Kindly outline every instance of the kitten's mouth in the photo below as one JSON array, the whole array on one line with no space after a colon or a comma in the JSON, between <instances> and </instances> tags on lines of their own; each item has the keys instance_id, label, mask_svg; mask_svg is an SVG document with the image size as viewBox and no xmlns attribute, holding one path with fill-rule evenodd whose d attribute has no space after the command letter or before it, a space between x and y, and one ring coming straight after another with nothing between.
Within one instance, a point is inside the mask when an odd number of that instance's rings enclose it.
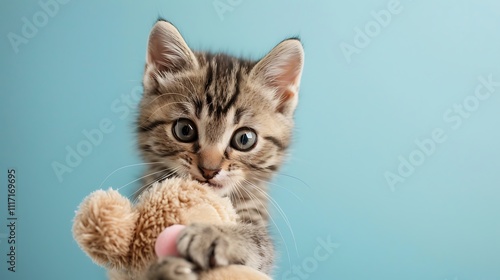
<instances>
[{"instance_id":1,"label":"kitten's mouth","mask_svg":"<svg viewBox=\"0 0 500 280\"><path fill-rule=\"evenodd\" d=\"M196 179L197 181L201 183L209 186L216 189L222 189L223 187L223 185L216 183L211 180L202 180Z\"/></svg>"}]
</instances>

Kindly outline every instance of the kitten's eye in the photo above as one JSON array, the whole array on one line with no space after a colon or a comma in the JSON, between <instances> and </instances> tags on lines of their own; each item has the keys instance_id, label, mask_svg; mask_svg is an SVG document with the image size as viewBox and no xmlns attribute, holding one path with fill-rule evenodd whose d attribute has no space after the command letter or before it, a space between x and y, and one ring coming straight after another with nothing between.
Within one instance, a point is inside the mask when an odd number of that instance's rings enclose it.
<instances>
[{"instance_id":1,"label":"kitten's eye","mask_svg":"<svg viewBox=\"0 0 500 280\"><path fill-rule=\"evenodd\" d=\"M192 142L196 140L198 136L195 124L190 120L188 119L180 119L178 120L177 120L172 129L173 134L178 141L187 143L188 142Z\"/></svg>"},{"instance_id":2,"label":"kitten's eye","mask_svg":"<svg viewBox=\"0 0 500 280\"><path fill-rule=\"evenodd\" d=\"M250 150L254 148L257 142L257 136L254 130L253 130L249 128L240 128L234 133L232 138L231 141L231 145L234 149L245 152Z\"/></svg>"}]
</instances>

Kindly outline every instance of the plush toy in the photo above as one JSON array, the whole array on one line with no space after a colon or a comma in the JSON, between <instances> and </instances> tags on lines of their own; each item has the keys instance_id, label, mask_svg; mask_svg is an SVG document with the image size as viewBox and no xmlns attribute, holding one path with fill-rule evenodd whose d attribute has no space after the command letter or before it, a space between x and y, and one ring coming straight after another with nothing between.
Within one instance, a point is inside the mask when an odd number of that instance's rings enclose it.
<instances>
[{"instance_id":1,"label":"plush toy","mask_svg":"<svg viewBox=\"0 0 500 280\"><path fill-rule=\"evenodd\" d=\"M114 190L103 191L99 190L92 193L81 203L74 219L73 230L74 237L81 248L95 263L108 268L110 279L118 280L147 279L146 275L149 267L163 257L176 254L176 237L183 227L173 225L187 225L194 222L213 223L236 223L237 217L229 198L223 198L212 192L209 188L194 181L179 179L170 179L155 184L148 190L142 193L134 206L131 201ZM198 279L205 280L242 279L253 280L272 279L266 275L249 267L238 265L231 265L212 269L201 273Z\"/></svg>"}]
</instances>

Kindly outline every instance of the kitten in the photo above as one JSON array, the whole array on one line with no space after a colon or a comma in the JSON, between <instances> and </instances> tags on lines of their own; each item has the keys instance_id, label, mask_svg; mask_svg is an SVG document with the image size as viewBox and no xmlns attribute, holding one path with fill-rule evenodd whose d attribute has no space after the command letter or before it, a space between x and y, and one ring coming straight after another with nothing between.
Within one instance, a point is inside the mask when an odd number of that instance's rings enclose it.
<instances>
[{"instance_id":1,"label":"kitten","mask_svg":"<svg viewBox=\"0 0 500 280\"><path fill-rule=\"evenodd\" d=\"M177 245L182 258L169 257L151 267L148 279L197 279L197 272L217 266L232 264L245 264L270 275L273 265L273 247L267 228L269 214L267 210L268 197L266 184L281 165L291 140L293 125L293 114L298 101L298 93L304 58L303 47L298 39L289 39L280 43L260 61L243 60L221 53L215 54L191 51L174 25L160 19L150 32L143 83L144 91L138 122L138 140L143 157L147 163L151 163L146 175L146 185L172 177L192 178L203 183L221 196L229 196L240 217L240 224L236 226L218 226L202 224L194 224L187 227L181 234Z\"/></svg>"}]
</instances>

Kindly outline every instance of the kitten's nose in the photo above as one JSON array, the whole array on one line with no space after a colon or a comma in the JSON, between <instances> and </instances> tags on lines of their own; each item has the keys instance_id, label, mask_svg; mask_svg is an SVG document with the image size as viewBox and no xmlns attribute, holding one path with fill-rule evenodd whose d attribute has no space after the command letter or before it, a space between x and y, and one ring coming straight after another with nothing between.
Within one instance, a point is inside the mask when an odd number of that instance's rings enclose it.
<instances>
[{"instance_id":1,"label":"kitten's nose","mask_svg":"<svg viewBox=\"0 0 500 280\"><path fill-rule=\"evenodd\" d=\"M198 166L199 169L202 175L205 179L209 180L213 178L219 173L221 169L206 169L200 166Z\"/></svg>"}]
</instances>

